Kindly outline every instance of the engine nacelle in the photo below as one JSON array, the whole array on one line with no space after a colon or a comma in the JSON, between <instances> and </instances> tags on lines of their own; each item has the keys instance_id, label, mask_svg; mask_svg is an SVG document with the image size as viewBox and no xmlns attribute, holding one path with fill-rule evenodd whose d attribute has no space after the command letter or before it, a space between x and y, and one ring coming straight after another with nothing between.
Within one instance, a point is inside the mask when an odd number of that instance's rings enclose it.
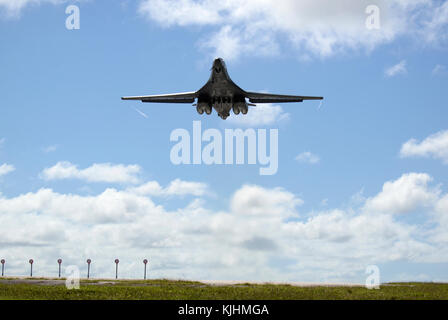
<instances>
[{"instance_id":1,"label":"engine nacelle","mask_svg":"<svg viewBox=\"0 0 448 320\"><path fill-rule=\"evenodd\" d=\"M198 104L196 108L198 113L201 115L204 113L204 109Z\"/></svg>"},{"instance_id":2,"label":"engine nacelle","mask_svg":"<svg viewBox=\"0 0 448 320\"><path fill-rule=\"evenodd\" d=\"M246 102L236 102L233 107L233 111L237 116L240 112L245 115L248 111L248 106Z\"/></svg>"},{"instance_id":3,"label":"engine nacelle","mask_svg":"<svg viewBox=\"0 0 448 320\"><path fill-rule=\"evenodd\" d=\"M198 102L197 107L197 112L202 115L204 112L208 115L210 115L212 111L212 108L210 104L206 102Z\"/></svg>"}]
</instances>

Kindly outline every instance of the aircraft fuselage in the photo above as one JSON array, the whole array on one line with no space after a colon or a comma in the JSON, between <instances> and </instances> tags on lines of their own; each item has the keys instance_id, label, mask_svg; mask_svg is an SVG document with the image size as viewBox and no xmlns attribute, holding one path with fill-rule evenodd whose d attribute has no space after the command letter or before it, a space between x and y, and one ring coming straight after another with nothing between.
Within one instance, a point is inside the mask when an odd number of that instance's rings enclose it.
<instances>
[{"instance_id":1,"label":"aircraft fuselage","mask_svg":"<svg viewBox=\"0 0 448 320\"><path fill-rule=\"evenodd\" d=\"M215 109L218 114L221 118L226 119L230 114L230 110L233 109L236 114L241 113L246 114L248 110L248 106L245 99L245 92L231 80L224 62L222 59L216 59L213 64L210 78L206 84L198 91L198 96L197 111L200 113L206 112L208 115L211 111L211 108Z\"/></svg>"}]
</instances>

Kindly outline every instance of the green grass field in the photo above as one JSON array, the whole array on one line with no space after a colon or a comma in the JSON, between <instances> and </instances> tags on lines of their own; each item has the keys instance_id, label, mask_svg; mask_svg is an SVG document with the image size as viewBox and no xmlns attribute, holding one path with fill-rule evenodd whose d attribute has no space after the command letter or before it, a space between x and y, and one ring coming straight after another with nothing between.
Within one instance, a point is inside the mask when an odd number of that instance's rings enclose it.
<instances>
[{"instance_id":1,"label":"green grass field","mask_svg":"<svg viewBox=\"0 0 448 320\"><path fill-rule=\"evenodd\" d=\"M81 281L81 286L79 290L67 290L63 284L51 285L39 283L38 279L24 283L12 283L4 280L0 282L0 300L63 300L67 299L72 300L98 299L115 300L135 300L139 299L158 300L181 300L185 299L196 300L208 299L215 300L241 300L252 299L273 300L330 299L363 299L379 299L383 300L412 299L448 299L448 284L426 283L399 283L382 285L379 290L371 290L361 287L298 287L287 285L262 285L244 284L220 286L208 285L198 282L163 280L133 281L117 281L105 280Z\"/></svg>"}]
</instances>

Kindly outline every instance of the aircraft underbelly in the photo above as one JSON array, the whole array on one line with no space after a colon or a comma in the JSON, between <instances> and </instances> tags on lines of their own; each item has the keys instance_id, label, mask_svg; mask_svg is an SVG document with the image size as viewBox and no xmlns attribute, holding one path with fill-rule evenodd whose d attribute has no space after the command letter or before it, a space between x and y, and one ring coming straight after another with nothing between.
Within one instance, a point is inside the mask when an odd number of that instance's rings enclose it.
<instances>
[{"instance_id":1,"label":"aircraft underbelly","mask_svg":"<svg viewBox=\"0 0 448 320\"><path fill-rule=\"evenodd\" d=\"M229 113L232 107L233 106L229 103L215 103L213 107L219 113L225 113L223 114Z\"/></svg>"},{"instance_id":2,"label":"aircraft underbelly","mask_svg":"<svg viewBox=\"0 0 448 320\"><path fill-rule=\"evenodd\" d=\"M212 105L218 114L224 119L228 117L233 107L234 102L234 98L238 91L236 86L234 86L232 82L225 79L220 79L220 81L215 81L212 85L210 89L211 96L212 100Z\"/></svg>"},{"instance_id":3,"label":"aircraft underbelly","mask_svg":"<svg viewBox=\"0 0 448 320\"><path fill-rule=\"evenodd\" d=\"M233 91L230 86L224 85L220 85L222 86L214 86L212 90L212 97L232 97L233 95Z\"/></svg>"}]
</instances>

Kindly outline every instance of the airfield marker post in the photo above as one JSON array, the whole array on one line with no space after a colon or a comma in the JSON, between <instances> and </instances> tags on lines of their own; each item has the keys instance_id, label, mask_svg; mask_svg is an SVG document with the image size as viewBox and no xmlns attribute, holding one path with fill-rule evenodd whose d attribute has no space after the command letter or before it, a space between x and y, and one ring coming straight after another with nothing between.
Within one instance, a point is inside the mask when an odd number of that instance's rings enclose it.
<instances>
[{"instance_id":1,"label":"airfield marker post","mask_svg":"<svg viewBox=\"0 0 448 320\"><path fill-rule=\"evenodd\" d=\"M58 276L60 279L61 275L61 269L62 259L58 259L57 261L59 266L59 271Z\"/></svg>"},{"instance_id":2,"label":"airfield marker post","mask_svg":"<svg viewBox=\"0 0 448 320\"><path fill-rule=\"evenodd\" d=\"M91 259L87 259L88 269L87 275L87 279L89 279L90 273L90 269Z\"/></svg>"},{"instance_id":3,"label":"airfield marker post","mask_svg":"<svg viewBox=\"0 0 448 320\"><path fill-rule=\"evenodd\" d=\"M119 259L115 259L116 269L116 279L118 279L118 267Z\"/></svg>"},{"instance_id":4,"label":"airfield marker post","mask_svg":"<svg viewBox=\"0 0 448 320\"><path fill-rule=\"evenodd\" d=\"M4 266L6 261L4 260L6 259L2 259L1 261L2 267L2 278L4 275Z\"/></svg>"},{"instance_id":5,"label":"airfield marker post","mask_svg":"<svg viewBox=\"0 0 448 320\"><path fill-rule=\"evenodd\" d=\"M33 263L34 263L33 259L31 259L29 260L30 266L30 277L34 276L33 275Z\"/></svg>"},{"instance_id":6,"label":"airfield marker post","mask_svg":"<svg viewBox=\"0 0 448 320\"><path fill-rule=\"evenodd\" d=\"M146 280L146 269L148 261L149 260L145 259L143 260L144 266L144 280Z\"/></svg>"}]
</instances>

